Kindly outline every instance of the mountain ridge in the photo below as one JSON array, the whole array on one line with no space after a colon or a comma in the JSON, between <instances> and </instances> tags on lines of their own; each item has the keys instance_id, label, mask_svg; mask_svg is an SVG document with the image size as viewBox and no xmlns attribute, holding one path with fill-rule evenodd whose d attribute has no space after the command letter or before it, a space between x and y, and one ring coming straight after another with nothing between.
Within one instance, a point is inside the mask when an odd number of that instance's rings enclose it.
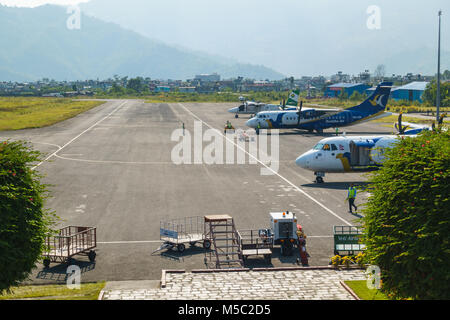
<instances>
[{"instance_id":1,"label":"mountain ridge","mask_svg":"<svg viewBox=\"0 0 450 320\"><path fill-rule=\"evenodd\" d=\"M185 52L160 42L149 39L133 31L125 29L116 24L85 15L81 15L81 29L68 30L66 22L70 16L63 7L48 5L32 8L13 8L0 5L0 34L3 44L0 48L0 81L31 81L46 78L60 80L107 79L114 75L134 77L143 76L155 79L184 79L193 78L196 74L217 72L224 78L240 76L259 79L282 79L284 75L264 66L239 63L230 64L229 60L221 61L205 55L197 55L191 52Z\"/></svg>"}]
</instances>

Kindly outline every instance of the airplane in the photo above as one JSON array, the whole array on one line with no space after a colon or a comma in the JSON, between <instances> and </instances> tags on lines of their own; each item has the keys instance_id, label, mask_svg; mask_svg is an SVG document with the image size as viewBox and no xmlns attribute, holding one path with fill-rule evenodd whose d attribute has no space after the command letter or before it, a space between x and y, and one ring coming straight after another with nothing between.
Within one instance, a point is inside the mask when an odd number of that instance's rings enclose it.
<instances>
[{"instance_id":1,"label":"airplane","mask_svg":"<svg viewBox=\"0 0 450 320\"><path fill-rule=\"evenodd\" d=\"M298 105L300 90L293 90L290 94L287 101L279 105L271 104L267 104L258 102L250 101L244 101L240 106L229 109L228 112L235 114L235 118L238 118L239 114L249 114L254 115L258 113L258 112L267 111L293 110L295 110ZM241 102L243 100L241 96L240 98Z\"/></svg>"},{"instance_id":2,"label":"airplane","mask_svg":"<svg viewBox=\"0 0 450 320\"><path fill-rule=\"evenodd\" d=\"M359 105L345 109L328 109L302 108L302 101L299 109L293 110L284 110L259 112L256 116L248 120L246 124L249 127L254 128L267 129L303 129L309 132L315 131L321 135L324 129L348 126L365 121L387 116L392 114L384 111L389 98L392 82L382 82L376 88L372 95Z\"/></svg>"},{"instance_id":3,"label":"airplane","mask_svg":"<svg viewBox=\"0 0 450 320\"><path fill-rule=\"evenodd\" d=\"M398 135L357 136L338 136L326 138L321 140L310 150L299 156L295 161L297 165L303 168L314 172L316 178L315 183L324 183L323 178L326 172L332 173L365 172L375 170L381 166L384 160L384 152L386 148L392 147L397 140L407 136L414 137L422 131L433 129L426 125L402 123L402 113L399 114L398 121L395 126L398 130ZM441 127L443 118L442 116L438 123Z\"/></svg>"}]
</instances>

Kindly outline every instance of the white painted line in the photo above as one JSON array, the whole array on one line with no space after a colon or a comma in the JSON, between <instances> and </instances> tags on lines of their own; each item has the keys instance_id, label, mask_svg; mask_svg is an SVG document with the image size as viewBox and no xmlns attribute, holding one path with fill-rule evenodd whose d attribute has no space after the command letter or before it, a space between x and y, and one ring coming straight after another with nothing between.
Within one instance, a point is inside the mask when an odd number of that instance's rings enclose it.
<instances>
[{"instance_id":1,"label":"white painted line","mask_svg":"<svg viewBox=\"0 0 450 320\"><path fill-rule=\"evenodd\" d=\"M240 149L256 161L283 180L289 184L299 192L301 193L317 204L324 209L329 213L337 218L346 224L352 227L352 224L346 220L341 217L330 209L301 189L293 183L265 164L246 150L224 135L221 131L217 129L212 127L212 126L205 122L192 112L181 103L178 104L195 118L213 130L217 130L224 138L234 144L238 148Z\"/></svg>"},{"instance_id":2,"label":"white painted line","mask_svg":"<svg viewBox=\"0 0 450 320\"><path fill-rule=\"evenodd\" d=\"M60 159L64 160L82 162L94 163L109 164L125 164L146 165L175 165L173 162L144 162L122 161L108 160L97 160L81 159L66 157L61 155L55 154L54 156Z\"/></svg>"},{"instance_id":3,"label":"white painted line","mask_svg":"<svg viewBox=\"0 0 450 320\"><path fill-rule=\"evenodd\" d=\"M97 242L97 244L134 244L151 243L160 243L163 241L161 240L150 240L146 241L119 241L101 242Z\"/></svg>"},{"instance_id":4,"label":"white painted line","mask_svg":"<svg viewBox=\"0 0 450 320\"><path fill-rule=\"evenodd\" d=\"M129 101L125 101L103 118L98 121L69 141L65 144L58 150L49 155L49 156L32 168L32 170L34 170L42 164L47 161L51 158L56 155L56 153L65 148L84 134L109 117L113 114L125 104Z\"/></svg>"}]
</instances>

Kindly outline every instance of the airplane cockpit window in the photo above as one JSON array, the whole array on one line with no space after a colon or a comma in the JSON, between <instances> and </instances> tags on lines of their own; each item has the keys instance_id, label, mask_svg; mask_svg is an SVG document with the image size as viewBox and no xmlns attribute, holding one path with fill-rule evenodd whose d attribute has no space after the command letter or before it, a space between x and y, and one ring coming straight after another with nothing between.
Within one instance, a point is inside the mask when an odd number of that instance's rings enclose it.
<instances>
[{"instance_id":1,"label":"airplane cockpit window","mask_svg":"<svg viewBox=\"0 0 450 320\"><path fill-rule=\"evenodd\" d=\"M330 145L329 144L325 144L323 147L324 152L325 151L329 151L330 149Z\"/></svg>"},{"instance_id":2,"label":"airplane cockpit window","mask_svg":"<svg viewBox=\"0 0 450 320\"><path fill-rule=\"evenodd\" d=\"M245 107L246 106L243 105L239 106L239 111L244 111Z\"/></svg>"},{"instance_id":3,"label":"airplane cockpit window","mask_svg":"<svg viewBox=\"0 0 450 320\"><path fill-rule=\"evenodd\" d=\"M331 147L333 151L338 150L338 149L335 144L331 144Z\"/></svg>"},{"instance_id":4,"label":"airplane cockpit window","mask_svg":"<svg viewBox=\"0 0 450 320\"><path fill-rule=\"evenodd\" d=\"M323 146L323 144L319 143L312 149L317 150L322 150Z\"/></svg>"}]
</instances>

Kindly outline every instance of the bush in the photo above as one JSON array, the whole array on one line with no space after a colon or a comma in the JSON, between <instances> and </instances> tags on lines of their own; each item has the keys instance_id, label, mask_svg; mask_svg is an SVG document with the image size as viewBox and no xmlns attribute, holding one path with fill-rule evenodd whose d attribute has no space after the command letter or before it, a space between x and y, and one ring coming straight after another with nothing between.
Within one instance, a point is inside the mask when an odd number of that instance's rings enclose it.
<instances>
[{"instance_id":1,"label":"bush","mask_svg":"<svg viewBox=\"0 0 450 320\"><path fill-rule=\"evenodd\" d=\"M26 279L41 256L44 248L45 235L50 232L50 227L54 222L56 217L53 213L43 208L43 203L47 195L46 186L40 183L41 176L30 168L30 164L39 161L40 153L29 148L25 142L11 142L0 142L0 293Z\"/></svg>"},{"instance_id":2,"label":"bush","mask_svg":"<svg viewBox=\"0 0 450 320\"><path fill-rule=\"evenodd\" d=\"M335 256L331 258L331 262L333 266L337 267L338 266L342 263L342 259L341 256L337 255L335 255Z\"/></svg>"},{"instance_id":3,"label":"bush","mask_svg":"<svg viewBox=\"0 0 450 320\"><path fill-rule=\"evenodd\" d=\"M366 207L363 211L365 216L362 220L364 227L363 242L366 246L367 263L380 266L383 285L382 290L396 298L433 299L450 299L450 275L449 271L450 253L450 224L449 207L450 177L448 169L450 168L450 132L426 131L418 136L401 139L393 147L385 151L386 159L382 168L370 175L369 197Z\"/></svg>"}]
</instances>

